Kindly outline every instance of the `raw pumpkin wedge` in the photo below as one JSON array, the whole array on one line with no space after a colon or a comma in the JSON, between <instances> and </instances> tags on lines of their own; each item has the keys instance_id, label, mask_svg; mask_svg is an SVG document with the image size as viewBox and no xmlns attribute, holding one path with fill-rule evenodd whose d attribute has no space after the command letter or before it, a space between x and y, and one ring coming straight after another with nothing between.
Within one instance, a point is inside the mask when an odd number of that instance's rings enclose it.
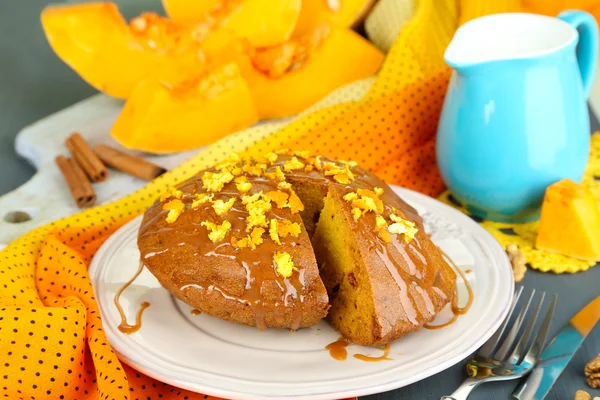
<instances>
[{"instance_id":1,"label":"raw pumpkin wedge","mask_svg":"<svg viewBox=\"0 0 600 400\"><path fill-rule=\"evenodd\" d=\"M126 98L142 79L152 77L175 84L183 80L188 76L200 73L204 67L204 59L199 42L204 39L200 27L192 28L178 24L152 13L145 13L131 20L130 25L124 20L116 5L110 2L50 6L46 7L41 14L42 25L51 47L58 56L92 86L105 93L120 98Z\"/></svg>"},{"instance_id":2,"label":"raw pumpkin wedge","mask_svg":"<svg viewBox=\"0 0 600 400\"><path fill-rule=\"evenodd\" d=\"M235 131L249 126L259 120L247 85L240 74L239 68L234 64L226 64L211 72L176 86L171 86L155 79L147 79L142 81L131 94L110 132L115 139L125 147L156 153L169 153L197 148L211 143Z\"/></svg>"},{"instance_id":3,"label":"raw pumpkin wedge","mask_svg":"<svg viewBox=\"0 0 600 400\"><path fill-rule=\"evenodd\" d=\"M163 5L170 18L177 22L210 24L212 29L226 29L237 37L247 39L254 47L270 46L278 44L290 38L295 28L301 9L301 0L199 0L195 1L185 0L163 0Z\"/></svg>"},{"instance_id":4,"label":"raw pumpkin wedge","mask_svg":"<svg viewBox=\"0 0 600 400\"><path fill-rule=\"evenodd\" d=\"M383 53L369 42L350 29L338 28L331 29L328 25L322 25L311 33L275 46L264 48L252 48L239 41L232 40L228 43L227 35L213 34L208 37L203 48L207 57L207 63L235 62L239 65L242 75L249 85L260 119L281 118L297 114L315 103L335 89L343 85L372 75L379 69L384 57Z\"/></svg>"},{"instance_id":5,"label":"raw pumpkin wedge","mask_svg":"<svg viewBox=\"0 0 600 400\"><path fill-rule=\"evenodd\" d=\"M185 23L196 23L204 20L209 13L213 13L218 10L224 7L224 0L162 0L162 4L165 11L169 18L176 22Z\"/></svg>"},{"instance_id":6,"label":"raw pumpkin wedge","mask_svg":"<svg viewBox=\"0 0 600 400\"><path fill-rule=\"evenodd\" d=\"M317 26L325 22L337 27L350 28L355 27L361 23L377 0L302 0L302 5L295 31L293 36L296 37L310 32Z\"/></svg>"},{"instance_id":7,"label":"raw pumpkin wedge","mask_svg":"<svg viewBox=\"0 0 600 400\"><path fill-rule=\"evenodd\" d=\"M561 254L579 259L600 262L600 210L592 194L582 186L577 184L570 180L564 179L548 187L544 197L536 242L536 248L543 250Z\"/></svg>"}]
</instances>

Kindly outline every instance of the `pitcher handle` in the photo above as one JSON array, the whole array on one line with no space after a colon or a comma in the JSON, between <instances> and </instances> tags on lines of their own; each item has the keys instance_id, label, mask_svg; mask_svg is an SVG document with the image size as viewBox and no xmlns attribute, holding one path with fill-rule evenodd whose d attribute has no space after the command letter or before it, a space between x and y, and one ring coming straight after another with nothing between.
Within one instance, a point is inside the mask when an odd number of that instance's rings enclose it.
<instances>
[{"instance_id":1,"label":"pitcher handle","mask_svg":"<svg viewBox=\"0 0 600 400\"><path fill-rule=\"evenodd\" d=\"M589 96L598 62L598 26L594 17L590 14L584 11L574 10L570 10L560 13L557 17L574 27L579 32L579 43L577 49L577 58L582 79L586 100Z\"/></svg>"}]
</instances>

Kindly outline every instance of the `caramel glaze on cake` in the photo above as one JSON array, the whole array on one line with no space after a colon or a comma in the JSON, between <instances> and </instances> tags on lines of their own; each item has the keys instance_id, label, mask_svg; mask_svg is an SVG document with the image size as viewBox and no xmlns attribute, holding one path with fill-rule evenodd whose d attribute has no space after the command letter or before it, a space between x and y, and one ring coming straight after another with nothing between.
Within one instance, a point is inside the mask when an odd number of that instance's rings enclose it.
<instances>
[{"instance_id":1,"label":"caramel glaze on cake","mask_svg":"<svg viewBox=\"0 0 600 400\"><path fill-rule=\"evenodd\" d=\"M286 150L248 161L241 160L235 155L171 189L149 208L144 217L138 239L142 261L166 289L179 299L204 313L234 322L252 326L296 329L313 325L326 316L345 338L358 344L373 345L388 343L434 319L435 315L453 299L456 275L424 231L421 216L376 176L352 163Z\"/></svg>"}]
</instances>

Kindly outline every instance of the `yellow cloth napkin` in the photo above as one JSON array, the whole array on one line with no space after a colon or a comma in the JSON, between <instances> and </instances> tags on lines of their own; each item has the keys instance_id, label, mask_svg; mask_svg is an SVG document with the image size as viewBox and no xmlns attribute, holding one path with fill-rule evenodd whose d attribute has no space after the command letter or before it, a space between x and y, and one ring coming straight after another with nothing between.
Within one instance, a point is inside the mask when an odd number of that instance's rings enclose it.
<instances>
[{"instance_id":1,"label":"yellow cloth napkin","mask_svg":"<svg viewBox=\"0 0 600 400\"><path fill-rule=\"evenodd\" d=\"M413 16L382 21L378 31L376 18L394 11L395 0L381 0L378 9L385 10L373 14L367 24L379 46L387 47L395 33L401 32L390 49L383 67L376 77L352 84L340 89L290 122L259 125L222 139L187 162L120 200L96 207L36 229L11 243L0 254L0 393L5 398L98 399L130 399L137 398L196 399L209 397L175 388L147 377L120 362L106 341L87 270L88 263L99 246L118 228L145 209L169 187L228 156L232 151L252 153L281 146L306 147L336 157L354 159L368 166L391 183L401 184L437 196L443 189L433 155L435 129L449 74L441 56L457 26L474 17L490 13L520 10L519 1L473 0L418 0L409 7L398 1L399 13L414 12ZM540 1L523 3L526 10L552 14L566 6L566 2ZM569 7L586 8L585 2L568 2Z\"/></svg>"}]
</instances>

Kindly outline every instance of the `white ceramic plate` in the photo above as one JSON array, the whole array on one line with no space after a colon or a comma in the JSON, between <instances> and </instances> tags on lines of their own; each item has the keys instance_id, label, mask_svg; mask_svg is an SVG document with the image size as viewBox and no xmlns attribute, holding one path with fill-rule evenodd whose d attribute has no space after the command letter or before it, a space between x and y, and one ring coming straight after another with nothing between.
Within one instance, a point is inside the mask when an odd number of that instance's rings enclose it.
<instances>
[{"instance_id":1,"label":"white ceramic plate","mask_svg":"<svg viewBox=\"0 0 600 400\"><path fill-rule=\"evenodd\" d=\"M139 265L139 254L136 243L141 216L121 228L104 243L91 263L90 272L108 340L124 362L152 377L185 389L232 399L284 398L305 399L335 399L370 394L398 388L425 378L443 370L462 360L484 343L498 327L506 315L513 295L514 283L510 265L504 251L491 235L467 216L436 200L406 189L394 187L395 191L420 212L433 239L453 260L466 273L474 292L474 301L468 313L446 328L435 330L421 330L398 340L391 345L390 361L365 362L352 357L357 353L378 356L383 352L379 349L350 345L346 361L336 361L324 347L340 337L327 322L322 321L316 326L295 332L284 330L268 330L262 333L256 329L227 322L205 315L191 315L190 307L174 299L146 269L121 296L121 303L132 323L141 302L146 301L152 305L143 313L141 330L131 335L122 334L118 329L120 318L114 303L115 292L133 276ZM452 312L446 308L433 323L442 323L450 318ZM459 284L460 305L467 301L465 286Z\"/></svg>"}]
</instances>

